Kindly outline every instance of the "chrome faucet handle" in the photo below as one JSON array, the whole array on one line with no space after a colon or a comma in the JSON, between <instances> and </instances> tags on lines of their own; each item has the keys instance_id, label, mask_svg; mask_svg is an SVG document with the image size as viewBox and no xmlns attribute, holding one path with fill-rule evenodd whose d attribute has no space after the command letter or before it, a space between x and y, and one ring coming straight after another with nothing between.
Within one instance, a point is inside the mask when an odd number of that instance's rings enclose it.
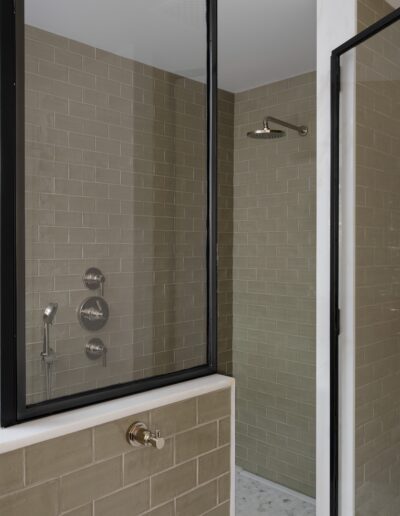
<instances>
[{"instance_id":1,"label":"chrome faucet handle","mask_svg":"<svg viewBox=\"0 0 400 516\"><path fill-rule=\"evenodd\" d=\"M107 355L108 349L100 338L91 338L85 345L85 349L86 355L89 359L94 360L98 359L102 356L102 361L103 367L107 367Z\"/></svg>"},{"instance_id":2,"label":"chrome faucet handle","mask_svg":"<svg viewBox=\"0 0 400 516\"><path fill-rule=\"evenodd\" d=\"M133 446L140 447L153 447L160 450L164 447L165 443L165 439L161 437L161 434L159 430L156 430L153 434L147 427L147 425L142 422L136 422L128 428L127 435L127 439L129 443Z\"/></svg>"},{"instance_id":3,"label":"chrome faucet handle","mask_svg":"<svg viewBox=\"0 0 400 516\"><path fill-rule=\"evenodd\" d=\"M150 445L157 449L161 450L164 447L165 443L165 439L161 437L161 433L160 430L156 430L154 433L150 433L150 437L148 439L148 443L149 441Z\"/></svg>"},{"instance_id":4,"label":"chrome faucet handle","mask_svg":"<svg viewBox=\"0 0 400 516\"><path fill-rule=\"evenodd\" d=\"M98 300L96 302L97 309L94 307L85 308L81 310L81 313L91 321L98 320L104 320L105 316L101 306Z\"/></svg>"},{"instance_id":5,"label":"chrome faucet handle","mask_svg":"<svg viewBox=\"0 0 400 516\"><path fill-rule=\"evenodd\" d=\"M99 269L95 267L90 267L85 273L83 277L83 282L86 288L91 290L100 289L100 294L103 298L104 294L104 289L105 277L103 273Z\"/></svg>"},{"instance_id":6,"label":"chrome faucet handle","mask_svg":"<svg viewBox=\"0 0 400 516\"><path fill-rule=\"evenodd\" d=\"M104 298L98 296L94 296L85 299L78 307L77 313L79 321L82 327L89 331L97 331L103 328L107 322L109 317L109 307Z\"/></svg>"}]
</instances>

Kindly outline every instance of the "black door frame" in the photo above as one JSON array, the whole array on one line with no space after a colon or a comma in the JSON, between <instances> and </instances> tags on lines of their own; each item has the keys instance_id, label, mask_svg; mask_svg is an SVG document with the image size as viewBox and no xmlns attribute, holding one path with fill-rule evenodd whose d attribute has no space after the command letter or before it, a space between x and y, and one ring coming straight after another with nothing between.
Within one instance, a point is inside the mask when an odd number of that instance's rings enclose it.
<instances>
[{"instance_id":1,"label":"black door frame","mask_svg":"<svg viewBox=\"0 0 400 516\"><path fill-rule=\"evenodd\" d=\"M24 174L25 157L24 146L25 133L24 122L24 0L1 0L0 5L0 108L1 112L0 133L0 240L1 244L0 273L0 410L1 426L6 427L28 420L188 380L212 374L217 371L217 130L217 0L204 0L207 12L207 174L208 181L207 196L207 243L206 247L207 261L207 360L206 364L188 369L132 382L115 385L26 406L25 332L25 287Z\"/></svg>"},{"instance_id":2,"label":"black door frame","mask_svg":"<svg viewBox=\"0 0 400 516\"><path fill-rule=\"evenodd\" d=\"M330 509L330 516L338 516L339 506L339 345L340 323L339 288L339 211L340 193L339 189L340 181L340 105L341 61L342 55L356 47L390 26L400 19L400 7L333 50L331 57L331 229L330 242L331 246L330 257L331 262L330 273L330 486L331 490Z\"/></svg>"}]
</instances>

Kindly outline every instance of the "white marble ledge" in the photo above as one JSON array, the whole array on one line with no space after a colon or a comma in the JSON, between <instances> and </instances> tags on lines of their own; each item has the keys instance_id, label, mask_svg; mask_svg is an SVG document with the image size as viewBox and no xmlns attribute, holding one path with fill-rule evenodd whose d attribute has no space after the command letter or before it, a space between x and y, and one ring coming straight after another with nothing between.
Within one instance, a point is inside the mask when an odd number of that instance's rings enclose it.
<instances>
[{"instance_id":1,"label":"white marble ledge","mask_svg":"<svg viewBox=\"0 0 400 516\"><path fill-rule=\"evenodd\" d=\"M31 421L8 428L0 428L0 454L89 428L132 415L174 403L222 389L233 387L235 382L233 378L216 374L169 386L85 407Z\"/></svg>"}]
</instances>

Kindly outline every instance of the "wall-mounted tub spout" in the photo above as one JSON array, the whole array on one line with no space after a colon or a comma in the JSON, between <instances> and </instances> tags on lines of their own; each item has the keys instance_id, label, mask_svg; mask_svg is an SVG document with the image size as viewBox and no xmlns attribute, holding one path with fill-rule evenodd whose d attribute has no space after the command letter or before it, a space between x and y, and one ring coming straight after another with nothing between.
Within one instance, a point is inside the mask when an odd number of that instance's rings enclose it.
<instances>
[{"instance_id":1,"label":"wall-mounted tub spout","mask_svg":"<svg viewBox=\"0 0 400 516\"><path fill-rule=\"evenodd\" d=\"M44 334L43 337L43 349L41 353L42 360L43 360L45 369L46 389L46 398L49 399L51 398L52 383L52 367L56 357L55 353L50 345L50 327L53 323L56 314L58 309L58 303L51 303L47 305L43 313Z\"/></svg>"},{"instance_id":2,"label":"wall-mounted tub spout","mask_svg":"<svg viewBox=\"0 0 400 516\"><path fill-rule=\"evenodd\" d=\"M147 427L145 423L141 422L136 422L130 426L127 432L127 439L129 443L133 446L138 447L152 447L160 450L164 447L165 443L165 439L161 437L159 429L152 433Z\"/></svg>"}]
</instances>

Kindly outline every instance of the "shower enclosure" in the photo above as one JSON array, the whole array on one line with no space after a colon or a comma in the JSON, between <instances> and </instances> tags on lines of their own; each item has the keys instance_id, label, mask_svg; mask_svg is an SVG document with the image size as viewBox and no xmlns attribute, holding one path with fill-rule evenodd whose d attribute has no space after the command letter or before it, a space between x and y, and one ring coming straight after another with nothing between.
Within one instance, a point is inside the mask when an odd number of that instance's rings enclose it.
<instances>
[{"instance_id":1,"label":"shower enclosure","mask_svg":"<svg viewBox=\"0 0 400 516\"><path fill-rule=\"evenodd\" d=\"M2 169L13 172L2 176L2 247L8 251L2 265L2 425L7 426L24 420L218 372L235 376L237 388L236 443L239 489L253 481L291 498L295 513L300 503L307 514L314 514L315 478L315 212L316 84L313 59L304 69L239 92L232 84L217 90L216 27L216 1L110 0L17 0L15 13L12 0L2 3L2 62Z\"/></svg>"}]
</instances>

